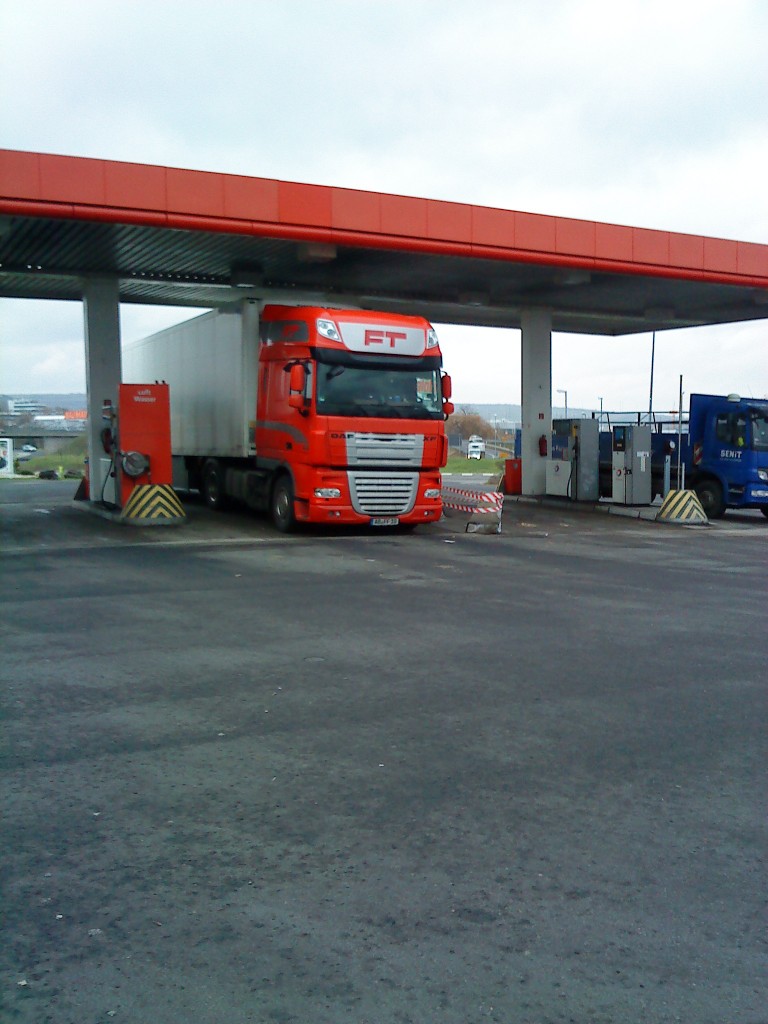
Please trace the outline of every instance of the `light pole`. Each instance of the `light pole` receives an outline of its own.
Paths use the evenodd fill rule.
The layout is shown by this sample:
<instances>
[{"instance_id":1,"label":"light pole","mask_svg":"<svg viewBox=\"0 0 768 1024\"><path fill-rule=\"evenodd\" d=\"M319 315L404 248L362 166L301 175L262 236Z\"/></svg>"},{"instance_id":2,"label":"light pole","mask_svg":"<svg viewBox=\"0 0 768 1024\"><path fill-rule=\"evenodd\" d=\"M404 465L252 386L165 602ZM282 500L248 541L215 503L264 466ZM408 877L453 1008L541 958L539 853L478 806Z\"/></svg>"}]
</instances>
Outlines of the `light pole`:
<instances>
[{"instance_id":1,"label":"light pole","mask_svg":"<svg viewBox=\"0 0 768 1024\"><path fill-rule=\"evenodd\" d=\"M603 397L599 396L600 408L599 426L599 430L600 430L602 426L603 404Z\"/></svg>"},{"instance_id":2,"label":"light pole","mask_svg":"<svg viewBox=\"0 0 768 1024\"><path fill-rule=\"evenodd\" d=\"M569 418L568 417L568 394L566 389L557 389L558 393L564 394L565 415L565 419Z\"/></svg>"}]
</instances>

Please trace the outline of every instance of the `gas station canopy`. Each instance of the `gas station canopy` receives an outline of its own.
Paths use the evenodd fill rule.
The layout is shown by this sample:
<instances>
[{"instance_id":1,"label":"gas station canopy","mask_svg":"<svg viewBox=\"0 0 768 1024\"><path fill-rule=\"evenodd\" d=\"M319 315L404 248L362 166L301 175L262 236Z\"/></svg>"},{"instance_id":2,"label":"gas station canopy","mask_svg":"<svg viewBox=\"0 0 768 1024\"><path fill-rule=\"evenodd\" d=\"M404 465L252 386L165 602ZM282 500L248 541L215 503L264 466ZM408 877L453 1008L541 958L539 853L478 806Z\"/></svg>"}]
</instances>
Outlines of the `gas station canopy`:
<instances>
[{"instance_id":1,"label":"gas station canopy","mask_svg":"<svg viewBox=\"0 0 768 1024\"><path fill-rule=\"evenodd\" d=\"M768 245L757 244L373 192L121 162L0 150L0 297L81 300L86 280L106 277L118 280L120 302L218 307L248 296L304 299L312 295L328 305L354 304L424 315L435 322L519 327L524 310L549 309L554 331L611 335L768 318Z\"/></svg>"}]
</instances>

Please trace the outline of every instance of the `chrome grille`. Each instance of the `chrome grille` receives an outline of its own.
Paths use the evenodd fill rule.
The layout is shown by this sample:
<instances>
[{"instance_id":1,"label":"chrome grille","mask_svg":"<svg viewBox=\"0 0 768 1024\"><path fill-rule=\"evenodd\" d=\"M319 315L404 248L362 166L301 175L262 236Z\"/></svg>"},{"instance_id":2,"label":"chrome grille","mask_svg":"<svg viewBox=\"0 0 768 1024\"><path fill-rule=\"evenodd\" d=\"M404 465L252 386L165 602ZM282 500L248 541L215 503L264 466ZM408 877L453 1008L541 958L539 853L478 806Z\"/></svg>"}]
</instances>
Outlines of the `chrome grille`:
<instances>
[{"instance_id":1,"label":"chrome grille","mask_svg":"<svg viewBox=\"0 0 768 1024\"><path fill-rule=\"evenodd\" d=\"M406 434L362 432L348 432L346 437L347 465L352 466L374 465L379 466L420 467L422 463L424 440L424 434Z\"/></svg>"},{"instance_id":2,"label":"chrome grille","mask_svg":"<svg viewBox=\"0 0 768 1024\"><path fill-rule=\"evenodd\" d=\"M399 473L349 472L348 477L353 508L359 513L371 516L391 516L405 514L413 508L416 496L418 483L418 473Z\"/></svg>"}]
</instances>

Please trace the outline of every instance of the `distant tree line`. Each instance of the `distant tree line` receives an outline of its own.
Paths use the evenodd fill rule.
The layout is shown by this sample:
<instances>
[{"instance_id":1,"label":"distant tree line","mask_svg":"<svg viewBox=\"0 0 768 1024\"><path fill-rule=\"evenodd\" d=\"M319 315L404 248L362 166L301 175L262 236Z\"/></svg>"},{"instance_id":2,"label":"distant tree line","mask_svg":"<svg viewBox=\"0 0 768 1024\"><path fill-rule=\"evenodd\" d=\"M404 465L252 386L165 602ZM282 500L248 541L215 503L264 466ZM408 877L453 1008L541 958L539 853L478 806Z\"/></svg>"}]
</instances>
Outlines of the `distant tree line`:
<instances>
[{"instance_id":1,"label":"distant tree line","mask_svg":"<svg viewBox=\"0 0 768 1024\"><path fill-rule=\"evenodd\" d=\"M493 436L493 427L471 407L460 407L458 411L449 417L448 429L453 437L457 435L464 440L473 435L478 435L487 440Z\"/></svg>"}]
</instances>

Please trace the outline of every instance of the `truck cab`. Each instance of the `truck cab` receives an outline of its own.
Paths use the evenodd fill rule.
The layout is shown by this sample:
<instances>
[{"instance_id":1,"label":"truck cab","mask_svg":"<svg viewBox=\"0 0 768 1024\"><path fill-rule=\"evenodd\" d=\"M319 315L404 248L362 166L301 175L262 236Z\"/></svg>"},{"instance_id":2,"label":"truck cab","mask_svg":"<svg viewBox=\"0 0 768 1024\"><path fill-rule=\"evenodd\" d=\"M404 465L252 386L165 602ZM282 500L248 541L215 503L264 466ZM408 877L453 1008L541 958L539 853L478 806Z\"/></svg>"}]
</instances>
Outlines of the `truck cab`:
<instances>
[{"instance_id":1,"label":"truck cab","mask_svg":"<svg viewBox=\"0 0 768 1024\"><path fill-rule=\"evenodd\" d=\"M768 517L768 402L741 398L737 395L719 396L692 394L691 398L689 428L690 485L695 489L707 515L713 518L722 515L726 508L758 508Z\"/></svg>"},{"instance_id":2,"label":"truck cab","mask_svg":"<svg viewBox=\"0 0 768 1024\"><path fill-rule=\"evenodd\" d=\"M266 305L260 319L258 413L254 427L258 466L273 473L271 510L278 529L291 529L293 522L366 524L373 526L409 526L436 521L442 514L440 468L446 464L447 448L444 424L451 380L441 372L441 357L435 332L425 319L359 310Z\"/></svg>"}]
</instances>

